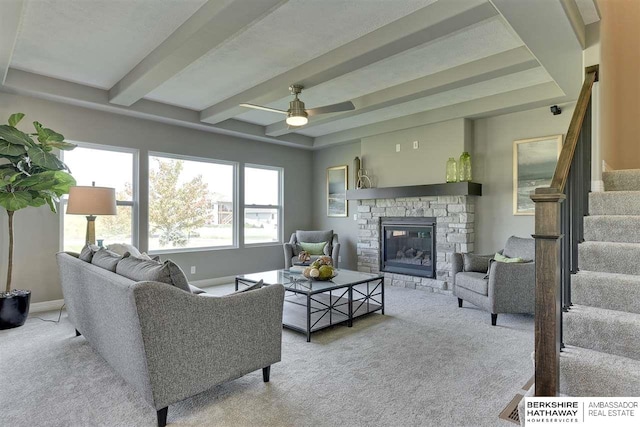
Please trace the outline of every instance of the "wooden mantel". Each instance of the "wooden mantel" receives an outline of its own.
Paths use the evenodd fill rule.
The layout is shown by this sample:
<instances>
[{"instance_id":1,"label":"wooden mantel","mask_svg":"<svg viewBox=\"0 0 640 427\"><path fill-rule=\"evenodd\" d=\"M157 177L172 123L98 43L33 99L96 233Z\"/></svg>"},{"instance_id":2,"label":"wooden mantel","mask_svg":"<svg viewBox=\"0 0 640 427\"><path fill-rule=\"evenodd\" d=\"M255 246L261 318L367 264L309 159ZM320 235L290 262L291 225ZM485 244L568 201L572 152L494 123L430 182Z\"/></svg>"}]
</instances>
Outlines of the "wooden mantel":
<instances>
[{"instance_id":1,"label":"wooden mantel","mask_svg":"<svg viewBox=\"0 0 640 427\"><path fill-rule=\"evenodd\" d=\"M447 183L391 187L347 190L346 195L346 200L381 199L387 199L413 197L436 196L482 196L482 184L471 182L459 182L457 183Z\"/></svg>"}]
</instances>

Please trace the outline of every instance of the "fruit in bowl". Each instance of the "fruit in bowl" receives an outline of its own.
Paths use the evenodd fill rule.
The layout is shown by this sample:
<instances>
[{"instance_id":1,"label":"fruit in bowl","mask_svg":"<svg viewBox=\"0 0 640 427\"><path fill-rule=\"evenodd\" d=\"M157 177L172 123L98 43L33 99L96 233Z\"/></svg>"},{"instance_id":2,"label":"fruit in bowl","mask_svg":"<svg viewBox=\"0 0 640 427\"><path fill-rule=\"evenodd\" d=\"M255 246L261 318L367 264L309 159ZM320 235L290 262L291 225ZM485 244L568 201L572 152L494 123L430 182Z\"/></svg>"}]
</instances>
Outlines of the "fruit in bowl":
<instances>
[{"instance_id":1,"label":"fruit in bowl","mask_svg":"<svg viewBox=\"0 0 640 427\"><path fill-rule=\"evenodd\" d=\"M332 259L324 255L315 261L308 267L304 269L303 274L306 277L313 280L322 280L320 281L330 280L338 274L332 264Z\"/></svg>"}]
</instances>

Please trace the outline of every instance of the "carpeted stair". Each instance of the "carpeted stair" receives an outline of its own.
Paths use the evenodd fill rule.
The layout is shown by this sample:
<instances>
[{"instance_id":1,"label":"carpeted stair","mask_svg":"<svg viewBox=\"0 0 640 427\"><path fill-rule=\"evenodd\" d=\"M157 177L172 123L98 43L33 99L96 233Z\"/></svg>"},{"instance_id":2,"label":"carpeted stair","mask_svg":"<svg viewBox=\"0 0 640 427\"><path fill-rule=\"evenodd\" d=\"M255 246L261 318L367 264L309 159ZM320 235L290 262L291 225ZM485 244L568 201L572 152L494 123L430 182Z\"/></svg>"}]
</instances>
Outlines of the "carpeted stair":
<instances>
[{"instance_id":1,"label":"carpeted stair","mask_svg":"<svg viewBox=\"0 0 640 427\"><path fill-rule=\"evenodd\" d=\"M579 273L572 277L572 307L564 316L564 342L566 347L561 354L561 393L572 396L640 396L640 170L624 170L604 173L605 192L590 194L590 216L584 218L584 242L578 246Z\"/></svg>"}]
</instances>

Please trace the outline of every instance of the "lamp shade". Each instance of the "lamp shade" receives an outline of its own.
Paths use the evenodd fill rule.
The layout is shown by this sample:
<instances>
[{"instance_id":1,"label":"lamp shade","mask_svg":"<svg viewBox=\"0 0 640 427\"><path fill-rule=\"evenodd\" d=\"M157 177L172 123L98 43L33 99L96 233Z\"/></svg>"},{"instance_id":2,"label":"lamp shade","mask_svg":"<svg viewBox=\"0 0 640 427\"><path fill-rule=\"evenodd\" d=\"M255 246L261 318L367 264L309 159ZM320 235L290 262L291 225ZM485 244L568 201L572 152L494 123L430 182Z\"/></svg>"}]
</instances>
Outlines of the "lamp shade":
<instances>
[{"instance_id":1,"label":"lamp shade","mask_svg":"<svg viewBox=\"0 0 640 427\"><path fill-rule=\"evenodd\" d=\"M115 193L115 188L88 186L76 186L70 188L66 214L96 215L116 215L117 211Z\"/></svg>"}]
</instances>

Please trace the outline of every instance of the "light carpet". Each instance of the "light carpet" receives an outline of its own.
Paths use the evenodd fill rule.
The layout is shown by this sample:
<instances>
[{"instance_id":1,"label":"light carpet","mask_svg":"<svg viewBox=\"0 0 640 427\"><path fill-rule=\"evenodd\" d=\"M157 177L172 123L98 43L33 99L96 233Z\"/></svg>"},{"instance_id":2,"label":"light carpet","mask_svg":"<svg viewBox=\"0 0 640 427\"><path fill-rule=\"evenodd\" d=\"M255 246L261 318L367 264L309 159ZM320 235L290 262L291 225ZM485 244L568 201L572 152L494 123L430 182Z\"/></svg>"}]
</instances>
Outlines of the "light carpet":
<instances>
[{"instance_id":1,"label":"light carpet","mask_svg":"<svg viewBox=\"0 0 640 427\"><path fill-rule=\"evenodd\" d=\"M498 414L533 373L530 357L534 344L532 315L499 315L497 327L491 327L489 313L467 306L460 310L454 297L389 286L386 290L386 315L374 314L355 320L353 328L338 326L313 334L311 343L307 343L303 335L284 329L282 361L271 368L271 383L263 384L260 370L169 407L168 423L177 426L509 426L509 422L498 419ZM94 352L84 338L74 336L74 329L65 315L58 325L31 318L23 327L0 332L0 426L156 426L156 412ZM48 313L47 318L58 317L53 313Z\"/></svg>"}]
</instances>

